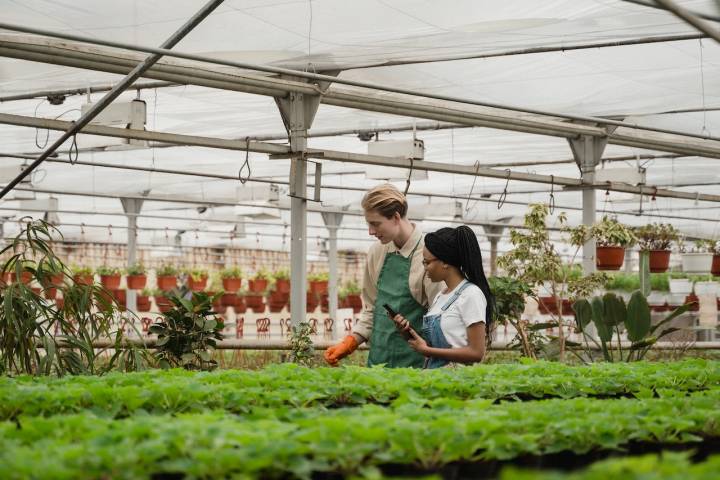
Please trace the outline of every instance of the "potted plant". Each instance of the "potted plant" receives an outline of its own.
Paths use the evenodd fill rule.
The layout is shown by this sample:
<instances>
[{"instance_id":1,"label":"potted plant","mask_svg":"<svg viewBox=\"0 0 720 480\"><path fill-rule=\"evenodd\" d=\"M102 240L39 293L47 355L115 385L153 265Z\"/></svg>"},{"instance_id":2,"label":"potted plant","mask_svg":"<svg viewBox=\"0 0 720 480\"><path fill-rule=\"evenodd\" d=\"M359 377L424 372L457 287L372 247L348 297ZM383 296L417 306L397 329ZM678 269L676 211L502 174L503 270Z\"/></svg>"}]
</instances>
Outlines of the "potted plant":
<instances>
[{"instance_id":1,"label":"potted plant","mask_svg":"<svg viewBox=\"0 0 720 480\"><path fill-rule=\"evenodd\" d=\"M143 288L141 292L140 291L136 297L136 307L139 312L149 312L151 308L151 303L150 298L153 294L152 290L147 288Z\"/></svg>"},{"instance_id":2,"label":"potted plant","mask_svg":"<svg viewBox=\"0 0 720 480\"><path fill-rule=\"evenodd\" d=\"M156 283L159 290L167 291L171 290L177 286L177 275L178 271L176 267L168 264L164 264L159 267L156 271L157 277Z\"/></svg>"},{"instance_id":3,"label":"potted plant","mask_svg":"<svg viewBox=\"0 0 720 480\"><path fill-rule=\"evenodd\" d=\"M309 289L310 292L317 295L322 295L327 294L328 290L328 272L318 272L316 273L312 273L308 275Z\"/></svg>"},{"instance_id":4,"label":"potted plant","mask_svg":"<svg viewBox=\"0 0 720 480\"><path fill-rule=\"evenodd\" d=\"M101 283L106 289L110 290L114 290L120 288L121 276L120 269L116 267L112 267L105 265L98 267L95 271L100 277Z\"/></svg>"},{"instance_id":5,"label":"potted plant","mask_svg":"<svg viewBox=\"0 0 720 480\"><path fill-rule=\"evenodd\" d=\"M668 270L671 252L671 246L673 242L677 242L679 238L679 232L671 224L659 224L655 223L635 228L634 231L641 252L649 251L649 267L651 273L661 273Z\"/></svg>"},{"instance_id":6,"label":"potted plant","mask_svg":"<svg viewBox=\"0 0 720 480\"><path fill-rule=\"evenodd\" d=\"M187 276L187 282L188 288L192 291L202 291L206 288L207 284L208 276L208 270L197 268L186 270Z\"/></svg>"},{"instance_id":7,"label":"potted plant","mask_svg":"<svg viewBox=\"0 0 720 480\"><path fill-rule=\"evenodd\" d=\"M242 277L242 271L237 265L232 267L227 267L221 270L220 274L222 279L223 289L227 292L236 292L241 289Z\"/></svg>"},{"instance_id":8,"label":"potted plant","mask_svg":"<svg viewBox=\"0 0 720 480\"><path fill-rule=\"evenodd\" d=\"M94 282L94 278L92 269L88 267L75 265L72 269L74 275L74 279L75 283L83 285L92 285Z\"/></svg>"},{"instance_id":9,"label":"potted plant","mask_svg":"<svg viewBox=\"0 0 720 480\"><path fill-rule=\"evenodd\" d=\"M342 291L345 298L345 303L347 307L352 309L355 314L359 313L362 309L361 290L356 280L348 280L345 284Z\"/></svg>"},{"instance_id":10,"label":"potted plant","mask_svg":"<svg viewBox=\"0 0 720 480\"><path fill-rule=\"evenodd\" d=\"M289 270L285 269L281 269L274 272L273 276L275 280L275 291L281 293L285 293L289 294L291 289L290 282L290 274Z\"/></svg>"},{"instance_id":11,"label":"potted plant","mask_svg":"<svg viewBox=\"0 0 720 480\"><path fill-rule=\"evenodd\" d=\"M636 240L635 234L633 233L632 229L605 215L602 221L592 226L589 232L592 238L596 239L596 265L599 270L619 270L623 264L625 253L625 248L632 246Z\"/></svg>"},{"instance_id":12,"label":"potted plant","mask_svg":"<svg viewBox=\"0 0 720 480\"><path fill-rule=\"evenodd\" d=\"M136 263L127 268L126 272L127 274L126 278L127 288L134 290L141 290L145 288L147 282L147 278L146 269L142 263Z\"/></svg>"},{"instance_id":13,"label":"potted plant","mask_svg":"<svg viewBox=\"0 0 720 480\"><path fill-rule=\"evenodd\" d=\"M262 293L266 291L268 287L268 284L272 276L268 271L261 267L249 281L249 285L248 290L253 293Z\"/></svg>"},{"instance_id":14,"label":"potted plant","mask_svg":"<svg viewBox=\"0 0 720 480\"><path fill-rule=\"evenodd\" d=\"M264 278L259 278L256 280L260 280L260 283L252 283L256 279L252 279L248 282L251 288L246 291L241 291L238 296L242 298L244 302L244 306L253 310L254 312L259 313L264 312L265 308L265 303L264 299L266 291L251 290L253 286L256 290L261 285Z\"/></svg>"},{"instance_id":15,"label":"potted plant","mask_svg":"<svg viewBox=\"0 0 720 480\"><path fill-rule=\"evenodd\" d=\"M318 297L317 295L311 292L307 292L306 295L306 309L307 313L310 313L315 311L318 306L319 302Z\"/></svg>"},{"instance_id":16,"label":"potted plant","mask_svg":"<svg viewBox=\"0 0 720 480\"><path fill-rule=\"evenodd\" d=\"M153 290L153 294L157 308L162 313L168 312L172 308L172 304L169 298L171 294L169 291L165 291L160 289Z\"/></svg>"},{"instance_id":17,"label":"potted plant","mask_svg":"<svg viewBox=\"0 0 720 480\"><path fill-rule=\"evenodd\" d=\"M710 240L707 242L709 250L713 253L713 257L711 265L711 274L714 276L720 276L720 241L714 240Z\"/></svg>"},{"instance_id":18,"label":"potted plant","mask_svg":"<svg viewBox=\"0 0 720 480\"><path fill-rule=\"evenodd\" d=\"M682 260L682 268L683 272L694 273L707 273L711 271L714 253L712 249L714 243L706 240L697 240L692 248L688 250L683 242L680 243L681 256Z\"/></svg>"}]
</instances>

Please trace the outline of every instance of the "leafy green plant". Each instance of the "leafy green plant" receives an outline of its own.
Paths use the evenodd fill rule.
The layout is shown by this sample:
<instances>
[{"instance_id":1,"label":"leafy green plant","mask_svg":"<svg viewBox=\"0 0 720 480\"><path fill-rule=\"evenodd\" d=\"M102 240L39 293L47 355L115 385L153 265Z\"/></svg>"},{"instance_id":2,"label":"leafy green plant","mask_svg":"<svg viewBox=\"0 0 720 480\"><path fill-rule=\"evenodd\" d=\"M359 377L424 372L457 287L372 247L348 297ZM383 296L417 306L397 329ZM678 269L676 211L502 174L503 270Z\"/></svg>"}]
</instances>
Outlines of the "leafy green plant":
<instances>
[{"instance_id":1,"label":"leafy green plant","mask_svg":"<svg viewBox=\"0 0 720 480\"><path fill-rule=\"evenodd\" d=\"M156 274L159 276L174 276L178 274L178 270L176 266L169 264L164 264L162 265L156 269Z\"/></svg>"},{"instance_id":2,"label":"leafy green plant","mask_svg":"<svg viewBox=\"0 0 720 480\"><path fill-rule=\"evenodd\" d=\"M596 241L598 246L602 247L606 246L627 247L634 245L637 240L636 236L631 228L619 222L615 219L605 215L601 221L590 227L589 233Z\"/></svg>"},{"instance_id":3,"label":"leafy green plant","mask_svg":"<svg viewBox=\"0 0 720 480\"><path fill-rule=\"evenodd\" d=\"M604 359L608 361L624 361L641 360L659 339L680 329L674 327L658 330L675 318L689 310L690 304L680 306L655 325L651 325L651 311L646 299L640 291L635 291L626 306L623 298L607 292L603 297L594 297L590 302L586 299L578 299L573 306L576 316L576 323L578 329L586 340L586 347L589 340L597 345L599 340ZM620 341L620 333L623 326L631 343L628 348L624 350ZM598 335L597 339L590 335L586 328L591 322L595 325ZM617 334L617 348L613 347L612 343L613 335ZM588 348L586 361L592 360L592 356Z\"/></svg>"},{"instance_id":4,"label":"leafy green plant","mask_svg":"<svg viewBox=\"0 0 720 480\"><path fill-rule=\"evenodd\" d=\"M200 281L204 278L207 278L209 273L207 269L199 268L193 268L191 269L187 269L186 268L185 273L193 279L193 281Z\"/></svg>"},{"instance_id":5,"label":"leafy green plant","mask_svg":"<svg viewBox=\"0 0 720 480\"><path fill-rule=\"evenodd\" d=\"M103 265L104 266L97 267L95 271L98 275L107 276L111 276L118 275L122 274L120 268Z\"/></svg>"},{"instance_id":6,"label":"leafy green plant","mask_svg":"<svg viewBox=\"0 0 720 480\"><path fill-rule=\"evenodd\" d=\"M145 267L142 263L136 263L126 268L126 273L129 275L145 275L147 271Z\"/></svg>"},{"instance_id":7,"label":"leafy green plant","mask_svg":"<svg viewBox=\"0 0 720 480\"><path fill-rule=\"evenodd\" d=\"M241 278L243 277L243 273L241 268L237 266L227 267L222 269L220 273L222 279Z\"/></svg>"},{"instance_id":8,"label":"leafy green plant","mask_svg":"<svg viewBox=\"0 0 720 480\"><path fill-rule=\"evenodd\" d=\"M557 357L564 359L565 346L564 328L567 324L562 314L561 301L566 298L572 299L589 295L605 283L606 275L600 272L578 277L574 272L573 266L583 244L586 236L582 226L573 229L567 228L567 217L563 212L558 217L558 221L564 232L570 234L570 243L577 248L568 263L564 263L554 244L550 239L546 225L549 209L546 204L532 204L524 220L525 231L511 230L510 238L513 248L498 259L498 266L504 270L507 276L520 280L531 288L536 287L546 282L550 282L551 294L557 301L557 313L551 313L551 319L548 326L560 327L558 337L550 339L557 347ZM554 349L545 349L546 354L554 351ZM529 336L526 330L522 335Z\"/></svg>"},{"instance_id":9,"label":"leafy green plant","mask_svg":"<svg viewBox=\"0 0 720 480\"><path fill-rule=\"evenodd\" d=\"M292 329L292 333L290 341L290 345L291 349L288 357L288 361L306 366L312 366L314 363L314 349L312 340L310 336L312 332L312 326L307 322L303 322L298 326L294 326Z\"/></svg>"},{"instance_id":10,"label":"leafy green plant","mask_svg":"<svg viewBox=\"0 0 720 480\"><path fill-rule=\"evenodd\" d=\"M314 273L309 273L307 276L308 281L314 282L315 281L319 282L324 281L328 281L329 277L329 276L328 272L312 272Z\"/></svg>"},{"instance_id":11,"label":"leafy green plant","mask_svg":"<svg viewBox=\"0 0 720 480\"><path fill-rule=\"evenodd\" d=\"M604 288L611 290L618 290L626 292L633 292L640 289L640 280L637 274L632 274L618 273L609 275Z\"/></svg>"},{"instance_id":12,"label":"leafy green plant","mask_svg":"<svg viewBox=\"0 0 720 480\"><path fill-rule=\"evenodd\" d=\"M495 297L496 317L499 324L503 324L510 323L516 330L516 336L511 342L511 347L522 349L524 355L531 358L535 358L535 349L532 344L532 338L534 331L530 329L531 325L522 321L521 316L524 310L526 298L533 296L533 292L529 285L520 280L510 277L496 277L488 278L490 289Z\"/></svg>"},{"instance_id":13,"label":"leafy green plant","mask_svg":"<svg viewBox=\"0 0 720 480\"><path fill-rule=\"evenodd\" d=\"M287 269L279 269L281 270L276 270L273 274L274 279L277 280L289 280L290 278L290 271Z\"/></svg>"},{"instance_id":14,"label":"leafy green plant","mask_svg":"<svg viewBox=\"0 0 720 480\"><path fill-rule=\"evenodd\" d=\"M86 266L74 265L73 265L71 270L74 275L83 276L90 276L94 273L92 268Z\"/></svg>"},{"instance_id":15,"label":"leafy green plant","mask_svg":"<svg viewBox=\"0 0 720 480\"><path fill-rule=\"evenodd\" d=\"M47 301L22 282L4 286L1 291L4 308L0 309L0 371L10 374L23 373L35 375L102 374L122 364L124 368L134 368L129 353L121 347L124 341L123 328L115 328L115 318L118 311L117 304L107 290L98 285L83 285L75 282L70 270L56 255L51 247L54 237L62 238L61 232L46 222L26 217L21 220L23 227L20 233L0 252L0 256L7 258L2 267L3 272L14 272L18 277L27 272L44 288L57 288L63 295L62 305ZM95 348L94 341L111 338L111 347ZM63 276L65 281L53 285L52 277ZM75 271L82 274L92 274L92 270L84 268ZM116 353L106 359L111 349Z\"/></svg>"},{"instance_id":16,"label":"leafy green plant","mask_svg":"<svg viewBox=\"0 0 720 480\"><path fill-rule=\"evenodd\" d=\"M212 303L218 295L212 298L202 292L194 292L190 300L174 294L169 294L167 298L172 302L173 308L167 312L163 313L163 320L150 326L150 333L158 334L156 356L162 369L181 366L189 370L211 370L217 367L217 362L211 358L210 351L216 347L217 341L223 338L222 332L224 325L222 318L216 316L212 309Z\"/></svg>"},{"instance_id":17,"label":"leafy green plant","mask_svg":"<svg viewBox=\"0 0 720 480\"><path fill-rule=\"evenodd\" d=\"M672 224L663 224L653 223L641 227L637 227L632 230L637 239L637 243L641 251L664 250L669 250L674 242L677 242L679 238L679 232Z\"/></svg>"},{"instance_id":18,"label":"leafy green plant","mask_svg":"<svg viewBox=\"0 0 720 480\"><path fill-rule=\"evenodd\" d=\"M154 289L152 289L147 287L142 289L141 294L143 296L153 296L154 294Z\"/></svg>"},{"instance_id":19,"label":"leafy green plant","mask_svg":"<svg viewBox=\"0 0 720 480\"><path fill-rule=\"evenodd\" d=\"M273 274L266 269L264 268L260 268L260 269L256 271L252 278L255 280L267 280L269 281L273 279Z\"/></svg>"}]
</instances>

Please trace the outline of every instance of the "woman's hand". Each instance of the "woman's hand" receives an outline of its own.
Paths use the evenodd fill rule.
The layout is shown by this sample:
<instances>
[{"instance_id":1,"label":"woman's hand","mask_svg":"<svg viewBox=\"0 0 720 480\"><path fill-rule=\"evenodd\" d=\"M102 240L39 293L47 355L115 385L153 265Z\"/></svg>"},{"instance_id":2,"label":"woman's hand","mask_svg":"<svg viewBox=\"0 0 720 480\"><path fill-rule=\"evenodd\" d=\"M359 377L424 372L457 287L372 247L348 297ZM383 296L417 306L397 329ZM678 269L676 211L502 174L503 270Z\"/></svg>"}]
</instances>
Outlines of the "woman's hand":
<instances>
[{"instance_id":1,"label":"woman's hand","mask_svg":"<svg viewBox=\"0 0 720 480\"><path fill-rule=\"evenodd\" d=\"M409 346L415 351L425 356L428 356L428 349L429 347L425 340L420 336L414 330L410 328L409 331L412 337L408 342Z\"/></svg>"},{"instance_id":2,"label":"woman's hand","mask_svg":"<svg viewBox=\"0 0 720 480\"><path fill-rule=\"evenodd\" d=\"M393 319L394 322L397 330L401 332L407 332L411 330L410 324L408 320L400 314L397 314Z\"/></svg>"}]
</instances>

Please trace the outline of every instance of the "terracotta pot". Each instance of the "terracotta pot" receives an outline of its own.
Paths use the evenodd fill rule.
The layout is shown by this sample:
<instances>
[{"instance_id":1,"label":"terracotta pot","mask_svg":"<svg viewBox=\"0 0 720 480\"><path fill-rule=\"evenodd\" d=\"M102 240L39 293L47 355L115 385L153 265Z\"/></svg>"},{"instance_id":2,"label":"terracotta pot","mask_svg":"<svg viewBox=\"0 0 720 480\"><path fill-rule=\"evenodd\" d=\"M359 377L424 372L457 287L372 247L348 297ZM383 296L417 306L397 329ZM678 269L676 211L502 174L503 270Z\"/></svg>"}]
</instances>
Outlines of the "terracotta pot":
<instances>
[{"instance_id":1,"label":"terracotta pot","mask_svg":"<svg viewBox=\"0 0 720 480\"><path fill-rule=\"evenodd\" d=\"M556 299L553 295L548 297L539 297L538 302L539 312L542 314L558 314L558 309Z\"/></svg>"},{"instance_id":2,"label":"terracotta pot","mask_svg":"<svg viewBox=\"0 0 720 480\"><path fill-rule=\"evenodd\" d=\"M223 288L226 292L236 293L241 287L242 283L241 278L227 278L222 280Z\"/></svg>"},{"instance_id":3,"label":"terracotta pot","mask_svg":"<svg viewBox=\"0 0 720 480\"><path fill-rule=\"evenodd\" d=\"M56 298L57 294L57 288L53 287L47 287L44 291L43 293L45 297L46 298L51 300Z\"/></svg>"},{"instance_id":4,"label":"terracotta pot","mask_svg":"<svg viewBox=\"0 0 720 480\"><path fill-rule=\"evenodd\" d=\"M285 303L268 303L268 308L271 313L278 313L282 311L285 306Z\"/></svg>"},{"instance_id":5,"label":"terracotta pot","mask_svg":"<svg viewBox=\"0 0 720 480\"><path fill-rule=\"evenodd\" d=\"M207 284L207 276L201 277L201 279L196 281L191 277L193 276L188 276L188 286L191 291L197 292L202 291L206 288Z\"/></svg>"},{"instance_id":6,"label":"terracotta pot","mask_svg":"<svg viewBox=\"0 0 720 480\"><path fill-rule=\"evenodd\" d=\"M711 274L715 276L720 276L720 255L715 254L713 257L711 269Z\"/></svg>"},{"instance_id":7,"label":"terracotta pot","mask_svg":"<svg viewBox=\"0 0 720 480\"><path fill-rule=\"evenodd\" d=\"M691 294L686 296L684 303L687 304L691 304L689 311L699 311L699 299L696 295L691 293Z\"/></svg>"},{"instance_id":8,"label":"terracotta pot","mask_svg":"<svg viewBox=\"0 0 720 480\"><path fill-rule=\"evenodd\" d=\"M125 305L127 300L126 290L124 289L112 289L111 292L113 296L117 301L119 303L123 305Z\"/></svg>"},{"instance_id":9,"label":"terracotta pot","mask_svg":"<svg viewBox=\"0 0 720 480\"><path fill-rule=\"evenodd\" d=\"M140 312L149 312L151 308L151 304L149 296L137 295L136 299L137 309Z\"/></svg>"},{"instance_id":10,"label":"terracotta pot","mask_svg":"<svg viewBox=\"0 0 720 480\"><path fill-rule=\"evenodd\" d=\"M238 314L244 314L247 310L247 306L243 298L239 296L236 296L236 302L233 308L235 313Z\"/></svg>"},{"instance_id":11,"label":"terracotta pot","mask_svg":"<svg viewBox=\"0 0 720 480\"><path fill-rule=\"evenodd\" d=\"M247 295L243 298L245 303L248 308L252 308L253 310L258 309L264 306L264 298L260 295Z\"/></svg>"},{"instance_id":12,"label":"terracotta pot","mask_svg":"<svg viewBox=\"0 0 720 480\"><path fill-rule=\"evenodd\" d=\"M323 280L321 281L309 281L309 292L318 295L323 295L328 293L328 281Z\"/></svg>"},{"instance_id":13,"label":"terracotta pot","mask_svg":"<svg viewBox=\"0 0 720 480\"><path fill-rule=\"evenodd\" d=\"M141 290L146 287L147 280L147 276L144 274L140 274L138 275L127 275L126 279L127 287L128 289L137 290Z\"/></svg>"},{"instance_id":14,"label":"terracotta pot","mask_svg":"<svg viewBox=\"0 0 720 480\"><path fill-rule=\"evenodd\" d=\"M56 305L58 309L62 309L64 306L64 298L56 298L55 301Z\"/></svg>"},{"instance_id":15,"label":"terracotta pot","mask_svg":"<svg viewBox=\"0 0 720 480\"><path fill-rule=\"evenodd\" d=\"M31 287L32 292L39 296L42 292L42 289L39 287Z\"/></svg>"},{"instance_id":16,"label":"terracotta pot","mask_svg":"<svg viewBox=\"0 0 720 480\"><path fill-rule=\"evenodd\" d=\"M33 275L31 272L26 271L22 271L21 274L20 281L24 284L28 284L32 281ZM14 283L16 282L16 273L12 271L9 275L9 280Z\"/></svg>"},{"instance_id":17,"label":"terracotta pot","mask_svg":"<svg viewBox=\"0 0 720 480\"><path fill-rule=\"evenodd\" d=\"M248 291L255 293L262 293L266 291L268 283L268 281L264 279L257 279L253 280L249 280L249 286Z\"/></svg>"},{"instance_id":18,"label":"terracotta pot","mask_svg":"<svg viewBox=\"0 0 720 480\"><path fill-rule=\"evenodd\" d=\"M165 291L169 291L177 287L177 277L174 275L167 275L165 276L157 276L157 285L158 289Z\"/></svg>"},{"instance_id":19,"label":"terracotta pot","mask_svg":"<svg viewBox=\"0 0 720 480\"><path fill-rule=\"evenodd\" d=\"M310 292L307 292L306 297L306 309L308 313L315 311L319 303L318 297L314 294Z\"/></svg>"},{"instance_id":20,"label":"terracotta pot","mask_svg":"<svg viewBox=\"0 0 720 480\"><path fill-rule=\"evenodd\" d=\"M156 295L155 300L157 307L160 312L164 313L171 310L173 307L173 305L167 297L161 296L157 296Z\"/></svg>"},{"instance_id":21,"label":"terracotta pot","mask_svg":"<svg viewBox=\"0 0 720 480\"><path fill-rule=\"evenodd\" d=\"M76 275L74 276L74 280L77 284L84 285L92 285L94 282L94 276L92 275Z\"/></svg>"},{"instance_id":22,"label":"terracotta pot","mask_svg":"<svg viewBox=\"0 0 720 480\"><path fill-rule=\"evenodd\" d=\"M671 252L670 250L651 250L649 253L649 264L651 273L662 273L667 271L669 267L670 258Z\"/></svg>"},{"instance_id":23,"label":"terracotta pot","mask_svg":"<svg viewBox=\"0 0 720 480\"><path fill-rule=\"evenodd\" d=\"M276 292L283 293L287 293L289 294L291 290L291 285L289 280L281 279L277 279L279 280L276 280L275 288Z\"/></svg>"},{"instance_id":24,"label":"terracotta pot","mask_svg":"<svg viewBox=\"0 0 720 480\"><path fill-rule=\"evenodd\" d=\"M108 290L114 290L120 288L121 276L119 275L100 275L101 284Z\"/></svg>"},{"instance_id":25,"label":"terracotta pot","mask_svg":"<svg viewBox=\"0 0 720 480\"><path fill-rule=\"evenodd\" d=\"M329 295L321 295L320 298L320 302L321 312L324 313L329 313Z\"/></svg>"},{"instance_id":26,"label":"terracotta pot","mask_svg":"<svg viewBox=\"0 0 720 480\"><path fill-rule=\"evenodd\" d=\"M59 274L55 275L50 276L50 285L57 287L62 286L64 282L64 278L65 278L63 274Z\"/></svg>"},{"instance_id":27,"label":"terracotta pot","mask_svg":"<svg viewBox=\"0 0 720 480\"><path fill-rule=\"evenodd\" d=\"M355 314L359 313L362 309L362 302L360 294L349 294L346 299L346 303L347 307L352 308Z\"/></svg>"},{"instance_id":28,"label":"terracotta pot","mask_svg":"<svg viewBox=\"0 0 720 480\"><path fill-rule=\"evenodd\" d=\"M238 298L236 294L230 293L224 293L220 298L220 304L225 307L234 307L236 304Z\"/></svg>"},{"instance_id":29,"label":"terracotta pot","mask_svg":"<svg viewBox=\"0 0 720 480\"><path fill-rule=\"evenodd\" d=\"M619 270L624 262L625 249L622 247L612 246L596 247L596 265L599 270Z\"/></svg>"}]
</instances>

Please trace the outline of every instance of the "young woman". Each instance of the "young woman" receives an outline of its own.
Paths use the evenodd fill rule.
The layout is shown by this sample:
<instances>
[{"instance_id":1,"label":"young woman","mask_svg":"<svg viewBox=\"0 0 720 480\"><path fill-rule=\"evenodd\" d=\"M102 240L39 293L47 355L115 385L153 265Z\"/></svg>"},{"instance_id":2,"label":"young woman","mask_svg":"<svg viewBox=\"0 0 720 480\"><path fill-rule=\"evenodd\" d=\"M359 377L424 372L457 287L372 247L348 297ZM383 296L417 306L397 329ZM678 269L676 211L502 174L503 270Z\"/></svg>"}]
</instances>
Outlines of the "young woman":
<instances>
[{"instance_id":1,"label":"young woman","mask_svg":"<svg viewBox=\"0 0 720 480\"><path fill-rule=\"evenodd\" d=\"M367 256L362 288L363 312L351 335L346 336L340 343L327 349L324 356L327 363L334 366L343 358L355 351L362 342L369 341L370 346L368 366L383 364L387 367L424 367L425 358L412 348L397 330L393 321L382 306L386 304L395 311L403 314L413 328L422 329L422 316L426 313L429 302L442 288L442 284L431 282L423 267L423 235L419 227L407 219L408 206L405 196L392 184L382 184L370 190L361 201L370 234L379 240L371 246Z\"/></svg>"},{"instance_id":2,"label":"young woman","mask_svg":"<svg viewBox=\"0 0 720 480\"><path fill-rule=\"evenodd\" d=\"M484 357L493 322L494 300L484 273L481 254L475 233L467 225L456 228L443 228L425 236L425 247L423 251L423 265L430 279L435 282L445 282L447 288L436 296L428 312L423 318L422 337L400 313L394 319L397 327L402 331L408 332L413 336L408 342L412 349L426 357L425 368L438 368L453 363L469 363L480 362Z\"/></svg>"}]
</instances>

